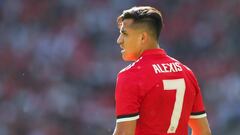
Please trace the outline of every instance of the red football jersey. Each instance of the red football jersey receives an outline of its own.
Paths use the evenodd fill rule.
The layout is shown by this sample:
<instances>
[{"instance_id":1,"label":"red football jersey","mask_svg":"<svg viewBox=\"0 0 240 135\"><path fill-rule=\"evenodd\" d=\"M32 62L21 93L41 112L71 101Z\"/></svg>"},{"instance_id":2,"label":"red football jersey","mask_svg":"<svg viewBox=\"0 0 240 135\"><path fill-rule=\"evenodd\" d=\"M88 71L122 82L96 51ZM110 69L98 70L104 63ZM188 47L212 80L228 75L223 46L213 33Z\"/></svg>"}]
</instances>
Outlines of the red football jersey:
<instances>
[{"instance_id":1,"label":"red football jersey","mask_svg":"<svg viewBox=\"0 0 240 135\"><path fill-rule=\"evenodd\" d=\"M124 69L118 74L115 97L116 103L116 110L117 122L122 122L126 121L137 120L136 131L136 135L163 135L167 134L180 135L188 135L188 122L189 118L199 118L206 117L206 115L200 89L193 73L189 68L167 55L163 49L145 50L139 59Z\"/></svg>"}]
</instances>

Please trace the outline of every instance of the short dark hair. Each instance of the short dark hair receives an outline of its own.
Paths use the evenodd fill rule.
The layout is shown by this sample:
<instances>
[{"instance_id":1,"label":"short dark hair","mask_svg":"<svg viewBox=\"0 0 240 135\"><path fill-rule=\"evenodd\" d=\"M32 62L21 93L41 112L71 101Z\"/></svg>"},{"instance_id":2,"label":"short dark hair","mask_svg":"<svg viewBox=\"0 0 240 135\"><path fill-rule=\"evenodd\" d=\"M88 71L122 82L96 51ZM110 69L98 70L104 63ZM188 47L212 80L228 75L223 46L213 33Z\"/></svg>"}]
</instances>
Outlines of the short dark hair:
<instances>
[{"instance_id":1,"label":"short dark hair","mask_svg":"<svg viewBox=\"0 0 240 135\"><path fill-rule=\"evenodd\" d=\"M159 36L163 26L163 21L162 16L160 11L152 7L148 6L141 6L139 7L133 7L127 10L124 10L123 12L117 19L118 24L121 24L124 19L132 19L134 20L134 24L146 24L151 30L154 34L157 41L159 38Z\"/></svg>"}]
</instances>

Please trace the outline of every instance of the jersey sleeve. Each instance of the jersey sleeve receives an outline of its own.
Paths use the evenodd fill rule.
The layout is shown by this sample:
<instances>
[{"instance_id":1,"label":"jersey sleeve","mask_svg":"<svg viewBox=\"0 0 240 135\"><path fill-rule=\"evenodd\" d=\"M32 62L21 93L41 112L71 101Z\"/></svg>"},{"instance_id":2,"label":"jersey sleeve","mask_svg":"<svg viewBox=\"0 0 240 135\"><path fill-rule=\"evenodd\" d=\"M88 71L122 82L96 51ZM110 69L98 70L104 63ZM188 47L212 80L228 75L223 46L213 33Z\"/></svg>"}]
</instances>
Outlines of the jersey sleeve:
<instances>
[{"instance_id":1,"label":"jersey sleeve","mask_svg":"<svg viewBox=\"0 0 240 135\"><path fill-rule=\"evenodd\" d=\"M192 72L195 87L196 91L195 99L194 102L192 110L190 117L191 118L193 119L206 117L207 115L205 111L204 103L203 100L200 88L196 79L193 73Z\"/></svg>"},{"instance_id":2,"label":"jersey sleeve","mask_svg":"<svg viewBox=\"0 0 240 135\"><path fill-rule=\"evenodd\" d=\"M132 76L130 74L126 74L124 73L118 75L116 87L115 92L116 110L116 112L117 122L121 122L128 121L137 120L139 117L140 99L139 95L139 88L137 84L137 80Z\"/></svg>"}]
</instances>

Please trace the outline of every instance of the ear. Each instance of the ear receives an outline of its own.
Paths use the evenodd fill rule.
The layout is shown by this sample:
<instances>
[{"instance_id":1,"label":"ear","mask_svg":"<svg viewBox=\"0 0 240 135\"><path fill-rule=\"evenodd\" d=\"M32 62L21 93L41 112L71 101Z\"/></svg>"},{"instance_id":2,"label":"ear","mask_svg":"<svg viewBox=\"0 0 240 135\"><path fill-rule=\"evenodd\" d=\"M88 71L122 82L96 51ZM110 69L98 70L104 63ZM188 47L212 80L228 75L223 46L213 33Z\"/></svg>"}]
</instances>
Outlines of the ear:
<instances>
[{"instance_id":1,"label":"ear","mask_svg":"<svg viewBox=\"0 0 240 135\"><path fill-rule=\"evenodd\" d=\"M141 35L141 43L145 43L144 44L149 40L147 39L149 38L147 32L143 32Z\"/></svg>"},{"instance_id":2,"label":"ear","mask_svg":"<svg viewBox=\"0 0 240 135\"><path fill-rule=\"evenodd\" d=\"M138 40L138 44L143 45L147 43L148 37L147 32L141 32L140 34L139 32Z\"/></svg>"}]
</instances>

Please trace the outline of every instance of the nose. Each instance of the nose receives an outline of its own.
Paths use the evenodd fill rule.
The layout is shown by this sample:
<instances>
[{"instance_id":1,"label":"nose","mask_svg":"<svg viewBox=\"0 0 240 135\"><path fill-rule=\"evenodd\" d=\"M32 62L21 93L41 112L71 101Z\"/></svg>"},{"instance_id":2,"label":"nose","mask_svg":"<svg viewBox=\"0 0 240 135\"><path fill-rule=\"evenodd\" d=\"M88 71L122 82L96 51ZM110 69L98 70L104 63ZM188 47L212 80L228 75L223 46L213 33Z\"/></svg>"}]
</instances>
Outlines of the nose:
<instances>
[{"instance_id":1,"label":"nose","mask_svg":"<svg viewBox=\"0 0 240 135\"><path fill-rule=\"evenodd\" d=\"M119 45L123 43L123 37L120 35L122 34L120 34L117 40L117 44L119 44Z\"/></svg>"}]
</instances>

